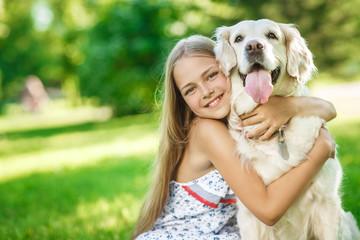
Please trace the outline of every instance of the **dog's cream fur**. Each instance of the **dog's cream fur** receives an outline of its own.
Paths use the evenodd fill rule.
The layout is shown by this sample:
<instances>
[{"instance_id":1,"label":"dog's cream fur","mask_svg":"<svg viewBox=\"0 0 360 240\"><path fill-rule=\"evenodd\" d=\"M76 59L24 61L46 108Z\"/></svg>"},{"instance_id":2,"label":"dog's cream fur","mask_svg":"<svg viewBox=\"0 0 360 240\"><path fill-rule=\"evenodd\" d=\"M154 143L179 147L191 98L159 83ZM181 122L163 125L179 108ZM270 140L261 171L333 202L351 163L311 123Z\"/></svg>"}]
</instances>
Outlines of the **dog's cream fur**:
<instances>
[{"instance_id":1,"label":"dog's cream fur","mask_svg":"<svg viewBox=\"0 0 360 240\"><path fill-rule=\"evenodd\" d=\"M276 23L269 20L263 19L256 21L243 21L231 27L221 27L216 30L217 43L215 50L216 56L222 70L231 80L232 86L232 109L229 119L229 126L231 134L237 142L237 150L244 161L248 161L260 175L266 185L272 182L295 166L301 163L306 157L318 135L320 127L324 125L324 121L316 117L310 117L306 118L294 117L287 125L284 132L290 158L285 161L279 153L278 136L274 136L270 140L264 141L250 140L245 137L245 133L257 126L251 126L243 128L238 128L239 115L252 111L258 104L246 93L243 81L239 73L247 75L255 61L267 70L272 71L279 67L280 74L271 95L290 96L296 96L307 95L305 84L311 78L312 72L316 69L313 63L312 55L300 33L293 25ZM239 201L238 221L242 238L248 240L282 239L287 240L316 239L326 240L345 239L359 239L359 231L351 213L346 213L342 210L339 189L342 176L342 171L339 161L335 158L327 161L307 191L292 205L281 219L273 226L268 226L260 221ZM250 41L257 41L263 45L262 56L251 60L245 48ZM238 36L242 36L240 41L234 42Z\"/></svg>"}]
</instances>

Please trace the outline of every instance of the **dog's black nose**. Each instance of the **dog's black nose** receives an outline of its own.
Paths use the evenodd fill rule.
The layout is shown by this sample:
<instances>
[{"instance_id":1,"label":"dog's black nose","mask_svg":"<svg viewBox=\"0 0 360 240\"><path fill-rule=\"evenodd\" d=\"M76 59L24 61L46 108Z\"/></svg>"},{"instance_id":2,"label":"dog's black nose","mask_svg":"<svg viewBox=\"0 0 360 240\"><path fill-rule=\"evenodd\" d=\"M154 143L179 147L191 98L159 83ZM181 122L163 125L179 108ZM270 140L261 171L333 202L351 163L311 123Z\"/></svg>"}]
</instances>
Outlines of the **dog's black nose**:
<instances>
[{"instance_id":1,"label":"dog's black nose","mask_svg":"<svg viewBox=\"0 0 360 240\"><path fill-rule=\"evenodd\" d=\"M259 52L262 52L264 48L264 45L260 42L256 40L252 40L248 42L245 48L248 53L251 54Z\"/></svg>"}]
</instances>

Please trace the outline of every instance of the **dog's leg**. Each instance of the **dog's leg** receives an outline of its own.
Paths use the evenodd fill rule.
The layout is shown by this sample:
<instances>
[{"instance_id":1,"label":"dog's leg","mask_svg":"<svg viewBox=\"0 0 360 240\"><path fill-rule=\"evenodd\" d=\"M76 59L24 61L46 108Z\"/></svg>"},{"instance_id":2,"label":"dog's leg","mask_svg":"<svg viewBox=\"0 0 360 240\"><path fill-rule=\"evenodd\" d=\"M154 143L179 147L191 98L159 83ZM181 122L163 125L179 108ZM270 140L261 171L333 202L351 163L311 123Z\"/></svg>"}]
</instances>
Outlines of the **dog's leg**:
<instances>
[{"instance_id":1,"label":"dog's leg","mask_svg":"<svg viewBox=\"0 0 360 240\"><path fill-rule=\"evenodd\" d=\"M337 203L333 201L328 201L316 206L319 208L313 214L317 216L312 217L315 222L313 222L313 227L315 236L317 236L317 239L322 240L337 240L338 231L340 222L340 213L341 207L340 209L339 203Z\"/></svg>"},{"instance_id":2,"label":"dog's leg","mask_svg":"<svg viewBox=\"0 0 360 240\"><path fill-rule=\"evenodd\" d=\"M341 214L342 211L341 206L341 199L338 193L338 184L341 179L341 169L339 163L337 159L329 159L322 169L318 175L316 180L308 191L308 194L312 192L313 201L309 210L311 217L311 224L314 231L313 232L317 239L322 240L337 240L338 232L340 224Z\"/></svg>"},{"instance_id":3,"label":"dog's leg","mask_svg":"<svg viewBox=\"0 0 360 240\"><path fill-rule=\"evenodd\" d=\"M339 227L338 236L337 240L356 240L360 239L360 232L357 226L356 220L355 219L353 215L349 212L342 211L341 214L341 222Z\"/></svg>"}]
</instances>

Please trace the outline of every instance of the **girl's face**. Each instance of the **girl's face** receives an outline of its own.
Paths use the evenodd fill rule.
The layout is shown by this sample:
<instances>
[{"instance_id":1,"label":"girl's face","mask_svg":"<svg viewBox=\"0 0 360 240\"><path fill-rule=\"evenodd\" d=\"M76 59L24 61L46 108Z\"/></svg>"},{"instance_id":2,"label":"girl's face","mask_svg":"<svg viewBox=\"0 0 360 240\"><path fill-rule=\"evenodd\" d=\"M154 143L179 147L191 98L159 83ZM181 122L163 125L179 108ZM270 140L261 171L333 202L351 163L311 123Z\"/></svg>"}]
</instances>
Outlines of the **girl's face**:
<instances>
[{"instance_id":1,"label":"girl's face","mask_svg":"<svg viewBox=\"0 0 360 240\"><path fill-rule=\"evenodd\" d=\"M222 119L226 117L230 111L230 98L231 94L229 81L221 72L215 58L208 56L198 56L194 55L192 56L186 56L179 59L174 68L173 72L176 86L177 86L187 104L194 113L196 115L203 118Z\"/></svg>"}]
</instances>

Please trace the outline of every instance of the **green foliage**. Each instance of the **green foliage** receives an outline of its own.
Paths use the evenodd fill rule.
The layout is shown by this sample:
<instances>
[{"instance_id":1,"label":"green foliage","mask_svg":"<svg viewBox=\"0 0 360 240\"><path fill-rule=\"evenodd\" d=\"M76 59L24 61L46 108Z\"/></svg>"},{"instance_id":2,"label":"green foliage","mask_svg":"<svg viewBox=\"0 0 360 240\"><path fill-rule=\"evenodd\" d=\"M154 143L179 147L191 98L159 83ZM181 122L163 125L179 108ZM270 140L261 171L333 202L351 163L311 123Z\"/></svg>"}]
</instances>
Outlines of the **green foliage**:
<instances>
[{"instance_id":1,"label":"green foliage","mask_svg":"<svg viewBox=\"0 0 360 240\"><path fill-rule=\"evenodd\" d=\"M193 34L200 34L211 37L218 26L234 24L241 20L250 19L269 18L276 21L296 24L304 37L308 40L310 48L315 56L315 62L320 72L327 71L344 81L354 79L360 70L360 47L358 43L360 37L358 12L360 0L349 0L345 2L340 0L287 0L253 1L231 0L226 1L214 0L195 1L187 0L117 0L97 1L67 0L0 0L0 109L5 103L17 101L27 75L36 75L49 87L61 88L63 95L74 103L79 102L79 96L88 97L102 104L112 105L117 115L121 115L152 111L154 102L154 93L161 80L165 60L168 53L178 39Z\"/></svg>"},{"instance_id":2,"label":"green foliage","mask_svg":"<svg viewBox=\"0 0 360 240\"><path fill-rule=\"evenodd\" d=\"M52 54L48 54L49 42L45 43L32 29L32 25L31 10L33 1L15 1L5 1L1 19L0 48L0 71L2 74L1 91L2 99L7 99L7 100L16 98L21 90L24 79L27 75L30 75L36 72L43 67L45 62L49 62L50 63L56 61L56 57ZM56 41L56 39L51 38L54 36L48 35L46 39L52 43L50 49Z\"/></svg>"},{"instance_id":3,"label":"green foliage","mask_svg":"<svg viewBox=\"0 0 360 240\"><path fill-rule=\"evenodd\" d=\"M169 41L164 34L163 30L166 25L174 21L176 15L171 3L162 1L158 3L150 4L149 1L131 1L129 2L119 3L107 8L99 18L99 22L88 32L88 41L84 48L84 53L87 57L84 63L79 67L80 87L83 96L96 96L100 99L102 103L109 104L115 107L117 114L125 114L150 111L154 100L153 95L155 89L162 72L163 46Z\"/></svg>"}]
</instances>

